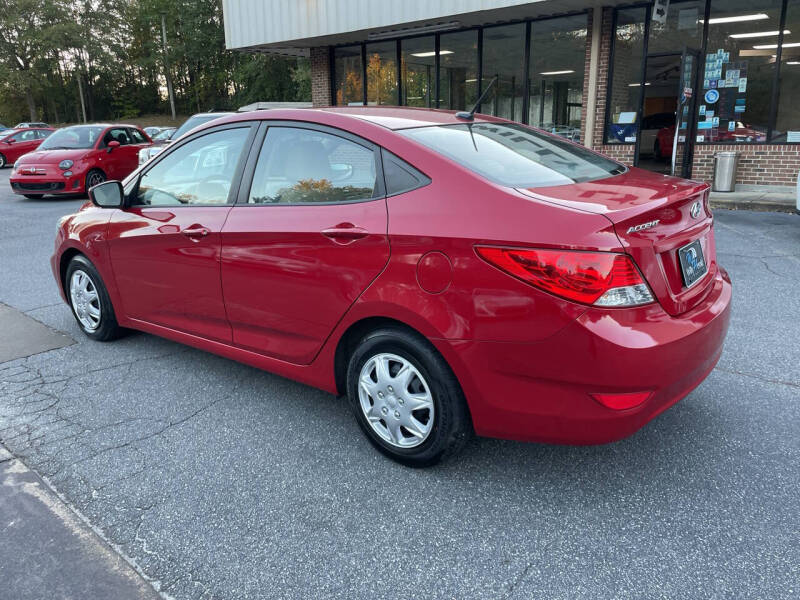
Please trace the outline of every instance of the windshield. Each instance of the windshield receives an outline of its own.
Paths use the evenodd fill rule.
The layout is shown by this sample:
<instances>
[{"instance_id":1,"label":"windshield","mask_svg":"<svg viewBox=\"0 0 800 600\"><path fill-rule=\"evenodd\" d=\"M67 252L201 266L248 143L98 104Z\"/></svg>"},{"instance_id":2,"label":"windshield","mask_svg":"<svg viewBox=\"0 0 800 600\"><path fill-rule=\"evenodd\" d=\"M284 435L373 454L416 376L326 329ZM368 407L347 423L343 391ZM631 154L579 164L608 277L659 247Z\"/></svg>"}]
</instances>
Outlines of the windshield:
<instances>
[{"instance_id":1,"label":"windshield","mask_svg":"<svg viewBox=\"0 0 800 600\"><path fill-rule=\"evenodd\" d=\"M105 128L101 126L73 126L56 131L51 135L39 146L39 150L72 149L91 149Z\"/></svg>"},{"instance_id":2,"label":"windshield","mask_svg":"<svg viewBox=\"0 0 800 600\"><path fill-rule=\"evenodd\" d=\"M169 129L161 131L151 138L155 141L161 141L170 139L172 135L175 131L174 129Z\"/></svg>"},{"instance_id":3,"label":"windshield","mask_svg":"<svg viewBox=\"0 0 800 600\"><path fill-rule=\"evenodd\" d=\"M624 172L626 168L620 164L558 138L541 133L521 125L498 123L477 123L413 128L397 132L419 142L491 181L508 187L529 188L571 184L604 178Z\"/></svg>"},{"instance_id":4,"label":"windshield","mask_svg":"<svg viewBox=\"0 0 800 600\"><path fill-rule=\"evenodd\" d=\"M212 120L225 116L218 113L208 113L210 114L197 115L192 117L182 124L175 132L171 139L177 139L184 134L193 129Z\"/></svg>"}]
</instances>

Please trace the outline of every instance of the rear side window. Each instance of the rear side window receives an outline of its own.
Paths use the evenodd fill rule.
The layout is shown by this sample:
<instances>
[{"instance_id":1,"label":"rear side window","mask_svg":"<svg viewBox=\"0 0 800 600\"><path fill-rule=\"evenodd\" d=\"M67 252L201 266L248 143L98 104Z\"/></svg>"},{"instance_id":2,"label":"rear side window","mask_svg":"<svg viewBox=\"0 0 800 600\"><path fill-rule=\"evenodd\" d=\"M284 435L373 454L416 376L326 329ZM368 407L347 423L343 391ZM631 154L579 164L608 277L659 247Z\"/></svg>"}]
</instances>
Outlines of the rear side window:
<instances>
[{"instance_id":1,"label":"rear side window","mask_svg":"<svg viewBox=\"0 0 800 600\"><path fill-rule=\"evenodd\" d=\"M273 126L269 128L257 162L248 199L249 204L283 204L336 203L369 200L376 196L377 184L375 154L373 150L339 136L312 129Z\"/></svg>"},{"instance_id":2,"label":"rear side window","mask_svg":"<svg viewBox=\"0 0 800 600\"><path fill-rule=\"evenodd\" d=\"M625 172L624 166L559 138L547 135L520 125L500 123L476 123L425 127L406 129L397 132L426 146L491 181L508 187L529 188L562 185L601 179Z\"/></svg>"},{"instance_id":3,"label":"rear side window","mask_svg":"<svg viewBox=\"0 0 800 600\"><path fill-rule=\"evenodd\" d=\"M387 196L395 195L407 192L424 186L430 183L430 179L419 171L401 159L382 149L382 159L387 192Z\"/></svg>"}]
</instances>

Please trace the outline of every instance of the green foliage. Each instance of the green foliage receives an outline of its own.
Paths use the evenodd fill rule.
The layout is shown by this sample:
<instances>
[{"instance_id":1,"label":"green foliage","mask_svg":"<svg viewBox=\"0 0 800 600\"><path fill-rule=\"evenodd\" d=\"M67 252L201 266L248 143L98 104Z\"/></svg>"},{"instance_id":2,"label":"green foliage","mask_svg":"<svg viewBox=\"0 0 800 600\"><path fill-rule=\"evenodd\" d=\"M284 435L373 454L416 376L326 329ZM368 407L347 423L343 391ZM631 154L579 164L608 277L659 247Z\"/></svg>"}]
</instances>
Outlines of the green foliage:
<instances>
[{"instance_id":1,"label":"green foliage","mask_svg":"<svg viewBox=\"0 0 800 600\"><path fill-rule=\"evenodd\" d=\"M87 119L94 120L131 118L143 114L169 113L165 64L166 57L175 93L176 109L180 115L215 109L231 109L257 101L286 101L311 100L309 60L233 52L225 49L221 0L0 0L0 121L7 124L30 119L55 123L80 121L82 113L78 82L80 77ZM162 13L165 19L167 38L167 56L162 46L161 25Z\"/></svg>"}]
</instances>

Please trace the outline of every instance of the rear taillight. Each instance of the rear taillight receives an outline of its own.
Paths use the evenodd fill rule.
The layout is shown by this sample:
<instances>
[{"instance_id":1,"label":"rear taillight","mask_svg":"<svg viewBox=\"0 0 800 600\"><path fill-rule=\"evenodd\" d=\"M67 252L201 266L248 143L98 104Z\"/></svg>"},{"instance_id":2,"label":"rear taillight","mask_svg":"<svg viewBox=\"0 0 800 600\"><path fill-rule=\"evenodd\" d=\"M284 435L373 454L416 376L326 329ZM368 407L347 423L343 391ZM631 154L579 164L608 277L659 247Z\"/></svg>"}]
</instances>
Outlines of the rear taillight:
<instances>
[{"instance_id":1,"label":"rear taillight","mask_svg":"<svg viewBox=\"0 0 800 600\"><path fill-rule=\"evenodd\" d=\"M654 298L636 266L628 255L616 253L542 249L528 249L476 246L478 255L492 265L532 286L572 301L590 305L610 307L630 307L654 302Z\"/></svg>"}]
</instances>

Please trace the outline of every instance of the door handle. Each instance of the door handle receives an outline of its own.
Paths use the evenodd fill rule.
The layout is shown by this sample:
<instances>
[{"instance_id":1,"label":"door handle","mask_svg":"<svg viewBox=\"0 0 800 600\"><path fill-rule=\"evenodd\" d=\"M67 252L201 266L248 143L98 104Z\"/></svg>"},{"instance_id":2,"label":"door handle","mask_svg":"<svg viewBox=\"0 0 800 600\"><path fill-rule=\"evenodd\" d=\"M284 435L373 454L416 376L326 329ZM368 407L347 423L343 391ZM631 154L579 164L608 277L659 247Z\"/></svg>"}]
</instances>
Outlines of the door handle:
<instances>
[{"instance_id":1,"label":"door handle","mask_svg":"<svg viewBox=\"0 0 800 600\"><path fill-rule=\"evenodd\" d=\"M357 227L351 223L345 222L324 230L320 233L324 236L339 244L346 245L369 235L369 232L363 228Z\"/></svg>"},{"instance_id":2,"label":"door handle","mask_svg":"<svg viewBox=\"0 0 800 600\"><path fill-rule=\"evenodd\" d=\"M182 230L181 233L186 236L195 241L207 236L210 232L207 228L200 226L193 226Z\"/></svg>"}]
</instances>

